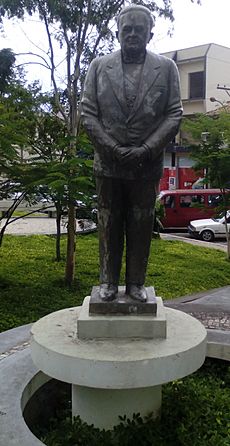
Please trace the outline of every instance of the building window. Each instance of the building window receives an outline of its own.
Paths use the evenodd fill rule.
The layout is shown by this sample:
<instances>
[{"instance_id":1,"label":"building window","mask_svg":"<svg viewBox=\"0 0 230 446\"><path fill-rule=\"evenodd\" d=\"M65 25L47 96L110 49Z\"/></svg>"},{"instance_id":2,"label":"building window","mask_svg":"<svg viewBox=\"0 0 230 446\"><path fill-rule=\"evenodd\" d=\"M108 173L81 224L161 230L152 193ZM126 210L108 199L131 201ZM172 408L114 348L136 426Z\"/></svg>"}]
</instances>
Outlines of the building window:
<instances>
[{"instance_id":1,"label":"building window","mask_svg":"<svg viewBox=\"0 0 230 446\"><path fill-rule=\"evenodd\" d=\"M164 158L164 167L166 168L170 168L172 166L171 161L171 153L165 153Z\"/></svg>"},{"instance_id":2,"label":"building window","mask_svg":"<svg viewBox=\"0 0 230 446\"><path fill-rule=\"evenodd\" d=\"M189 98L192 99L202 99L205 97L204 86L204 73L203 71L201 72L194 72L189 74Z\"/></svg>"},{"instance_id":3,"label":"building window","mask_svg":"<svg viewBox=\"0 0 230 446\"><path fill-rule=\"evenodd\" d=\"M194 165L194 160L188 155L180 155L182 156L178 156L178 158L177 162L179 167L182 168L192 168Z\"/></svg>"}]
</instances>

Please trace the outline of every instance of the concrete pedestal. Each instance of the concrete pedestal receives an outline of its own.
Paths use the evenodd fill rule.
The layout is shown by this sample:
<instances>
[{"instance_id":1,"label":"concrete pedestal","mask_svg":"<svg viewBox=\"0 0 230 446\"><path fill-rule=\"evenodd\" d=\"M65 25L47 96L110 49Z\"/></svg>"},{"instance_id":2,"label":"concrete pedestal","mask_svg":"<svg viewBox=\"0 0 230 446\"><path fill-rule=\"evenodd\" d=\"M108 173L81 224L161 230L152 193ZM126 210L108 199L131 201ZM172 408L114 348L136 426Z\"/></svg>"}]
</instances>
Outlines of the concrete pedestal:
<instances>
[{"instance_id":1,"label":"concrete pedestal","mask_svg":"<svg viewBox=\"0 0 230 446\"><path fill-rule=\"evenodd\" d=\"M157 314L140 314L132 313L128 315L122 314L115 315L113 314L108 315L100 314L90 314L90 301L89 297L86 297L83 303L77 322L77 331L79 339L98 339L102 338L105 339L109 338L113 339L124 338L149 338L153 339L160 338L166 338L167 328L166 319L166 315L162 300L159 296L155 298L157 306Z\"/></svg>"},{"instance_id":2,"label":"concrete pedestal","mask_svg":"<svg viewBox=\"0 0 230 446\"><path fill-rule=\"evenodd\" d=\"M75 416L80 415L82 419L89 424L93 424L99 428L112 429L119 421L119 416L127 415L126 416L132 419L133 413L140 413L144 417L151 413L155 419L160 414L162 395L161 386L155 386L147 388L129 389L122 390L118 389L111 390L103 389L97 389L86 387L72 385L72 415Z\"/></svg>"},{"instance_id":3,"label":"concrete pedestal","mask_svg":"<svg viewBox=\"0 0 230 446\"><path fill-rule=\"evenodd\" d=\"M77 321L81 312L81 307L76 307L55 312L39 320L32 328L32 337L31 344L32 358L37 367L49 376L72 384L73 394L73 415L80 415L83 421L93 424L97 427L108 429L119 423L118 415L126 414L130 416L135 412L139 412L143 416L150 412L157 416L161 405L161 385L170 381L181 378L194 372L203 364L206 352L206 330L202 324L194 318L182 312L168 308L165 309L167 324L167 338L149 339L131 338L79 339L77 331Z\"/></svg>"}]
</instances>

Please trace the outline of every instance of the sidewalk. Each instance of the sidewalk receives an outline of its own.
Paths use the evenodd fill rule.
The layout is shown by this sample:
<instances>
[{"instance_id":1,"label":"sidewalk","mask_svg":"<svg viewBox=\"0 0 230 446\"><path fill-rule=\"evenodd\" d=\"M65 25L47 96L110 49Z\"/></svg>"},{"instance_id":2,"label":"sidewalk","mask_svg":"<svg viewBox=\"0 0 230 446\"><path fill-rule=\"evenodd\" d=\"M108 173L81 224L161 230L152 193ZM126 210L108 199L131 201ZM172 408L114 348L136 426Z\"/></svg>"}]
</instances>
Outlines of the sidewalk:
<instances>
[{"instance_id":1,"label":"sidewalk","mask_svg":"<svg viewBox=\"0 0 230 446\"><path fill-rule=\"evenodd\" d=\"M186 242L184 243L189 243L198 246L203 246L203 247L215 249L224 251L225 253L227 250L227 245L220 242L206 242L201 240L180 236L182 235L179 236L175 234L167 233L161 233L160 236L162 239L167 240L172 240L177 241L175 240Z\"/></svg>"},{"instance_id":2,"label":"sidewalk","mask_svg":"<svg viewBox=\"0 0 230 446\"><path fill-rule=\"evenodd\" d=\"M55 235L57 231L56 228L56 218L40 217L32 217L28 218L24 217L9 224L6 229L5 233L13 235ZM61 233L66 235L67 231L67 219L63 219L61 226ZM92 229L96 226L90 222L85 221L85 232ZM78 220L76 220L76 232L84 232L79 225ZM6 220L2 219L2 226Z\"/></svg>"}]
</instances>

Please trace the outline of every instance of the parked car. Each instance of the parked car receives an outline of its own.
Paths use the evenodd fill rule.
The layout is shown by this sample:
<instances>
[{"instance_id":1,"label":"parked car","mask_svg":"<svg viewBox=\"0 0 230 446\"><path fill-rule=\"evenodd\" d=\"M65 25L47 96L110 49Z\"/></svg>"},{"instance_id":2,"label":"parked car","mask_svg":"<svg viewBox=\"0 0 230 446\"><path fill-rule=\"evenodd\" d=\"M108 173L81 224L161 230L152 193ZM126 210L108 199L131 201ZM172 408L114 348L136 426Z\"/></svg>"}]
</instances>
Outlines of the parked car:
<instances>
[{"instance_id":1,"label":"parked car","mask_svg":"<svg viewBox=\"0 0 230 446\"><path fill-rule=\"evenodd\" d=\"M187 189L185 190L166 190L160 192L158 199L164 208L164 215L161 219L161 223L165 229L170 229L177 228L186 229L191 220L211 218L216 215L216 208L222 203L223 199L220 189Z\"/></svg>"},{"instance_id":2,"label":"parked car","mask_svg":"<svg viewBox=\"0 0 230 446\"><path fill-rule=\"evenodd\" d=\"M217 238L224 238L226 235L225 217L222 214L219 218L215 218L195 220L191 221L188 227L188 231L191 236L198 238L204 241L210 242ZM227 212L227 221L228 231L230 231L230 209Z\"/></svg>"}]
</instances>

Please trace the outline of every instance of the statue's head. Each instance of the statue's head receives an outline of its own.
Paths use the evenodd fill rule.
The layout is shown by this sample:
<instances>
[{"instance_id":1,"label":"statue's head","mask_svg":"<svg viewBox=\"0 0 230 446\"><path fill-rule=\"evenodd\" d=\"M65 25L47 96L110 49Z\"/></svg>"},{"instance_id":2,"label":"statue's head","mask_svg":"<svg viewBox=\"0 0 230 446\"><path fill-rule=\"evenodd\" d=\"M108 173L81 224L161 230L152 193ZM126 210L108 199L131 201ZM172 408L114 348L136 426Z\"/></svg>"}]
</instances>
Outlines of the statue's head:
<instances>
[{"instance_id":1,"label":"statue's head","mask_svg":"<svg viewBox=\"0 0 230 446\"><path fill-rule=\"evenodd\" d=\"M122 51L126 53L136 53L136 54L145 52L146 46L152 37L151 30L154 24L153 18L149 9L143 6L139 5L132 5L122 9L117 19L118 30L116 35L121 46Z\"/></svg>"}]
</instances>

